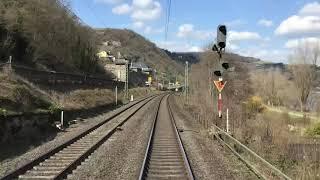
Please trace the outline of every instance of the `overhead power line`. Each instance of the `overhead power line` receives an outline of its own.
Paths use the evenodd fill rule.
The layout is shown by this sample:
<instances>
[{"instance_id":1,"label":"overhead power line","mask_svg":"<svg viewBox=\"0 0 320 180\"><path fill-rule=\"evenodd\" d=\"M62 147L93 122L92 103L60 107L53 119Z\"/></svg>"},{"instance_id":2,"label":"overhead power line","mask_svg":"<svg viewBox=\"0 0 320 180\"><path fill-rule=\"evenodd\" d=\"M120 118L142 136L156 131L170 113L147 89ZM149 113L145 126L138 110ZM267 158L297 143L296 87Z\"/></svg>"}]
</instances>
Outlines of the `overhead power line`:
<instances>
[{"instance_id":1,"label":"overhead power line","mask_svg":"<svg viewBox=\"0 0 320 180\"><path fill-rule=\"evenodd\" d=\"M167 42L168 36L169 25L170 21L171 11L171 0L167 0L167 10L166 15L165 30L165 43Z\"/></svg>"},{"instance_id":2,"label":"overhead power line","mask_svg":"<svg viewBox=\"0 0 320 180\"><path fill-rule=\"evenodd\" d=\"M96 20L100 22L98 23L101 23L106 29L107 26L103 19L102 19L97 15L96 14L94 10L90 4L89 1L84 0L83 2L86 2L87 5L89 10Z\"/></svg>"}]
</instances>

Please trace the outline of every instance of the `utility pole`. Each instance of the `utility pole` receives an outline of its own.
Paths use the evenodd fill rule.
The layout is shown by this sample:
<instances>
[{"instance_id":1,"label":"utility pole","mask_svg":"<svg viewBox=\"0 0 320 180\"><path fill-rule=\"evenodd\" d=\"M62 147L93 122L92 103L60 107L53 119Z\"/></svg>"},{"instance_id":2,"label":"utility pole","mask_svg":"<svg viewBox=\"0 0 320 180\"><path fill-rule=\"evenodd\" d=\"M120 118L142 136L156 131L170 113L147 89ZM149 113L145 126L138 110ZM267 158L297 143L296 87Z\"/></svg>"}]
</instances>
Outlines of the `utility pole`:
<instances>
[{"instance_id":1,"label":"utility pole","mask_svg":"<svg viewBox=\"0 0 320 180\"><path fill-rule=\"evenodd\" d=\"M125 65L126 67L126 73L125 88L125 98L127 101L128 97L128 86L129 72L128 62L127 60Z\"/></svg>"}]
</instances>

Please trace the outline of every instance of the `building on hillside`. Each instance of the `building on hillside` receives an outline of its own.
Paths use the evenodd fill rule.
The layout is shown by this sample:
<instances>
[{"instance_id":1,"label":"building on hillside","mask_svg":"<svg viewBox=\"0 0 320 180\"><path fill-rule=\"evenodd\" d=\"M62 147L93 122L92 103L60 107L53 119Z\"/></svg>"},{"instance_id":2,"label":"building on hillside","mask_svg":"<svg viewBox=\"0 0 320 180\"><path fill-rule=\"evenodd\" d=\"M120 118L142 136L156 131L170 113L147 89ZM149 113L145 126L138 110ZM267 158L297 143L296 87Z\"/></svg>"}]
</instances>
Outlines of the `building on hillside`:
<instances>
[{"instance_id":1,"label":"building on hillside","mask_svg":"<svg viewBox=\"0 0 320 180\"><path fill-rule=\"evenodd\" d=\"M126 75L127 77L126 67L128 63L128 61L124 59L114 59L116 60L112 63L108 63L105 65L105 69L113 74L119 81L124 82L126 81Z\"/></svg>"},{"instance_id":2,"label":"building on hillside","mask_svg":"<svg viewBox=\"0 0 320 180\"><path fill-rule=\"evenodd\" d=\"M153 69L149 67L145 64L141 62L133 63L132 61L130 64L130 67L129 67L131 71L137 72L141 72L149 75L152 74Z\"/></svg>"},{"instance_id":3,"label":"building on hillside","mask_svg":"<svg viewBox=\"0 0 320 180\"><path fill-rule=\"evenodd\" d=\"M102 58L107 58L108 55L106 51L102 51L98 53L97 52L97 56L101 59Z\"/></svg>"}]
</instances>

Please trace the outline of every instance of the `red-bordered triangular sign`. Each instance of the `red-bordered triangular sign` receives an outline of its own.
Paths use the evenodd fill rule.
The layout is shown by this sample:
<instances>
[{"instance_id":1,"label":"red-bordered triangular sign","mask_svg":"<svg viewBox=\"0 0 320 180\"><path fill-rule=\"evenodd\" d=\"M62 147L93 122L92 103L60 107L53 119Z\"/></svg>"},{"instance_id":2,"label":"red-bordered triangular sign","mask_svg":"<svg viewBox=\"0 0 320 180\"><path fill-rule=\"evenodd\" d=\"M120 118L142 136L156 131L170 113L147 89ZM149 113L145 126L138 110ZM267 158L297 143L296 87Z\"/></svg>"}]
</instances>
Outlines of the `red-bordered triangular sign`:
<instances>
[{"instance_id":1,"label":"red-bordered triangular sign","mask_svg":"<svg viewBox=\"0 0 320 180\"><path fill-rule=\"evenodd\" d=\"M219 92L223 92L222 91L225 86L227 82L228 81L214 81L214 83L216 87Z\"/></svg>"}]
</instances>

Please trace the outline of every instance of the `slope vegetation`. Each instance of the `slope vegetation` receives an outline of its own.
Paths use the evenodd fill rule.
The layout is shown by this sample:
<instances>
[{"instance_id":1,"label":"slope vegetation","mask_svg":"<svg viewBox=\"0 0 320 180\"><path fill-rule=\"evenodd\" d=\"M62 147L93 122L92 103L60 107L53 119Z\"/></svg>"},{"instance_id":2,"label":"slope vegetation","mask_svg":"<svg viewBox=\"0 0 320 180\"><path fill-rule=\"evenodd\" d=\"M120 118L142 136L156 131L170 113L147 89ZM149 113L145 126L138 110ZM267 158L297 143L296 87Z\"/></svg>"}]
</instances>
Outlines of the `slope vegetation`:
<instances>
[{"instance_id":1,"label":"slope vegetation","mask_svg":"<svg viewBox=\"0 0 320 180\"><path fill-rule=\"evenodd\" d=\"M111 51L111 53L115 55L119 52L126 58L135 62L139 61L145 63L149 66L159 71L169 73L176 72L183 73L183 66L179 63L175 61L163 50L159 48L153 43L148 40L142 36L130 30L124 29L112 29L108 28L106 29L96 29L97 37L97 42L100 50ZM109 44L113 42L117 42L117 46Z\"/></svg>"}]
</instances>

